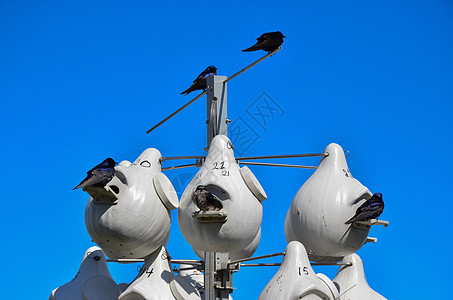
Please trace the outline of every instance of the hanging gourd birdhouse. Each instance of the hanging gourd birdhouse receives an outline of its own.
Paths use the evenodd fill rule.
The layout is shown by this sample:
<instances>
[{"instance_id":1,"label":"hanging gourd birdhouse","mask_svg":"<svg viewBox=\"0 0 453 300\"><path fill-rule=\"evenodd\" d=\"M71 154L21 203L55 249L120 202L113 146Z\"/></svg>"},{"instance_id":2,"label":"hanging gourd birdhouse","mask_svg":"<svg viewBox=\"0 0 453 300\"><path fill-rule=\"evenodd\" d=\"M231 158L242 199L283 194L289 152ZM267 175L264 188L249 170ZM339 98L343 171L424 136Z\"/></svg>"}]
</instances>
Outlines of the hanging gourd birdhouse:
<instances>
[{"instance_id":1,"label":"hanging gourd birdhouse","mask_svg":"<svg viewBox=\"0 0 453 300\"><path fill-rule=\"evenodd\" d=\"M340 267L338 272L333 281L339 291L340 295L339 300L357 299L378 300L387 300L384 297L372 289L367 283L361 258L356 253L344 257L343 261L344 265Z\"/></svg>"},{"instance_id":2,"label":"hanging gourd birdhouse","mask_svg":"<svg viewBox=\"0 0 453 300\"><path fill-rule=\"evenodd\" d=\"M105 256L102 250L98 246L93 246L87 250L83 258L79 269L74 279L52 291L49 300L70 300L93 299L117 299L120 294L120 289L112 278L108 269Z\"/></svg>"},{"instance_id":3,"label":"hanging gourd birdhouse","mask_svg":"<svg viewBox=\"0 0 453 300\"><path fill-rule=\"evenodd\" d=\"M296 240L302 243L307 250L311 260L318 261L339 261L345 256L355 252L365 243L369 232L369 227L357 228L351 224L345 224L355 213L359 205L372 196L369 190L356 179L352 177L347 165L343 149L337 144L332 143L324 150L329 154L322 159L317 169L298 191L288 211L285 222L285 234L288 242Z\"/></svg>"},{"instance_id":4,"label":"hanging gourd birdhouse","mask_svg":"<svg viewBox=\"0 0 453 300\"><path fill-rule=\"evenodd\" d=\"M262 219L262 208L261 201L267 197L254 176L248 168L240 168L234 157L232 144L225 135L216 135L211 142L206 159L198 172L183 193L178 214L179 226L184 237L191 245L197 254L201 256L203 252L228 252L232 258L252 256L258 245L260 236L260 227Z\"/></svg>"},{"instance_id":5,"label":"hanging gourd birdhouse","mask_svg":"<svg viewBox=\"0 0 453 300\"><path fill-rule=\"evenodd\" d=\"M333 283L323 274L316 274L312 268L308 259L306 250L300 242L292 241L287 246L283 260L278 271L263 290L258 299L259 300L290 299L316 299L331 300L338 299L339 293Z\"/></svg>"},{"instance_id":6,"label":"hanging gourd birdhouse","mask_svg":"<svg viewBox=\"0 0 453 300\"><path fill-rule=\"evenodd\" d=\"M176 192L167 177L161 172L160 153L157 149L149 148L142 153L133 164L125 160L115 167L115 176L107 185L105 189L109 191L111 196L116 201L108 201L108 197L90 198L85 208L85 221L88 232L95 243L99 245L110 258L141 258L149 255L168 242L170 229L171 218L170 211L178 206L178 200Z\"/></svg>"}]
</instances>

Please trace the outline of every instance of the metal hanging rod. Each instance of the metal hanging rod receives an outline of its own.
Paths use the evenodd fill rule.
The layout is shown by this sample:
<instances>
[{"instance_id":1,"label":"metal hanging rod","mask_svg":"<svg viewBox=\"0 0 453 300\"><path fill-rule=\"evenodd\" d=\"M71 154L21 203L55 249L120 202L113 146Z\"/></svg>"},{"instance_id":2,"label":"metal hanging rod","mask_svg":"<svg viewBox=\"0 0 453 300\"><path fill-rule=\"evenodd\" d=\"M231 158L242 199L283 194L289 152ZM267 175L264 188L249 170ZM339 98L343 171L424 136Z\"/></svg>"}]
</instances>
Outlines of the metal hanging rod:
<instances>
[{"instance_id":1,"label":"metal hanging rod","mask_svg":"<svg viewBox=\"0 0 453 300\"><path fill-rule=\"evenodd\" d=\"M206 89L205 91L204 91L193 99L188 102L183 106L171 114L163 120L154 126L146 132L148 134L155 129L171 118L178 113L188 106L207 93ZM226 80L222 82L225 83L234 78L265 59L274 54L282 49L283 48L279 47L277 49L270 53L269 53L251 64L237 72L231 76L226 79Z\"/></svg>"},{"instance_id":2,"label":"metal hanging rod","mask_svg":"<svg viewBox=\"0 0 453 300\"><path fill-rule=\"evenodd\" d=\"M178 113L191 104L201 97L207 93L207 91L203 91L202 93L197 96L193 99L188 102L183 106L177 110L160 122L146 132L147 134L149 133L171 118Z\"/></svg>"},{"instance_id":3,"label":"metal hanging rod","mask_svg":"<svg viewBox=\"0 0 453 300\"><path fill-rule=\"evenodd\" d=\"M175 259L171 259L171 263L176 264L181 264L198 265L202 265L204 264L203 261L199 260L193 260ZM146 259L142 258L143 259L132 259L124 258L120 258L118 259L106 259L107 262L129 263L138 263L145 262Z\"/></svg>"},{"instance_id":4,"label":"metal hanging rod","mask_svg":"<svg viewBox=\"0 0 453 300\"><path fill-rule=\"evenodd\" d=\"M239 160L245 160L264 159L269 159L286 158L305 157L315 157L320 156L324 157L329 155L329 153L325 152L327 153L322 153L302 154L284 155L264 156L244 157L238 157L234 159Z\"/></svg>"},{"instance_id":5,"label":"metal hanging rod","mask_svg":"<svg viewBox=\"0 0 453 300\"><path fill-rule=\"evenodd\" d=\"M252 267L271 266L281 266L281 263L262 263L242 264L241 262L240 266L243 267ZM352 266L352 263L309 263L313 266Z\"/></svg>"},{"instance_id":6,"label":"metal hanging rod","mask_svg":"<svg viewBox=\"0 0 453 300\"><path fill-rule=\"evenodd\" d=\"M254 165L267 166L286 167L298 168L311 169L317 169L317 167L315 166L307 166L299 165L283 164L267 163L249 162L244 162L240 161L237 163L244 165Z\"/></svg>"},{"instance_id":7,"label":"metal hanging rod","mask_svg":"<svg viewBox=\"0 0 453 300\"><path fill-rule=\"evenodd\" d=\"M274 54L282 49L283 48L279 47L277 49L271 52L259 59L253 63L242 69L226 79L224 82L225 83L229 81L257 64L267 58Z\"/></svg>"},{"instance_id":8,"label":"metal hanging rod","mask_svg":"<svg viewBox=\"0 0 453 300\"><path fill-rule=\"evenodd\" d=\"M169 167L161 168L161 170L170 170L186 168L191 167L197 167L200 165L196 164L187 164L185 165L173 166Z\"/></svg>"},{"instance_id":9,"label":"metal hanging rod","mask_svg":"<svg viewBox=\"0 0 453 300\"><path fill-rule=\"evenodd\" d=\"M313 265L316 266L352 266L352 263L310 263L313 267Z\"/></svg>"},{"instance_id":10,"label":"metal hanging rod","mask_svg":"<svg viewBox=\"0 0 453 300\"><path fill-rule=\"evenodd\" d=\"M284 255L287 253L285 252L282 252L278 253L266 255L254 257L249 258L239 259L231 261L228 262L228 265L239 263L247 261L255 260L272 257Z\"/></svg>"},{"instance_id":11,"label":"metal hanging rod","mask_svg":"<svg viewBox=\"0 0 453 300\"><path fill-rule=\"evenodd\" d=\"M258 263L246 264L242 264L241 262L240 267L253 267L270 266L279 266L282 264L280 263Z\"/></svg>"},{"instance_id":12,"label":"metal hanging rod","mask_svg":"<svg viewBox=\"0 0 453 300\"><path fill-rule=\"evenodd\" d=\"M136 263L145 262L145 259L132 259L124 258L121 258L117 259L106 259L107 262L111 262L124 263Z\"/></svg>"},{"instance_id":13,"label":"metal hanging rod","mask_svg":"<svg viewBox=\"0 0 453 300\"><path fill-rule=\"evenodd\" d=\"M207 157L205 156L176 156L172 157L162 157L158 160L161 162L168 160L176 160L193 159L204 159Z\"/></svg>"},{"instance_id":14,"label":"metal hanging rod","mask_svg":"<svg viewBox=\"0 0 453 300\"><path fill-rule=\"evenodd\" d=\"M205 263L201 260L192 260L176 259L171 259L171 263L176 264L181 264L198 265L202 265Z\"/></svg>"}]
</instances>

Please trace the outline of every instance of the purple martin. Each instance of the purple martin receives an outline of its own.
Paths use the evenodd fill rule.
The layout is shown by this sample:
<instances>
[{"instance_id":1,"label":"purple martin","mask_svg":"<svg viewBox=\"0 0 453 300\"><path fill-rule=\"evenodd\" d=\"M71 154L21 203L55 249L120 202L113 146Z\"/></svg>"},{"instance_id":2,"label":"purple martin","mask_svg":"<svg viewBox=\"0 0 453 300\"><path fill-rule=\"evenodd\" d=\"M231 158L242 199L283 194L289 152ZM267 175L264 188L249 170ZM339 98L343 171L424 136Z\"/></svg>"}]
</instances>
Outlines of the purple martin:
<instances>
[{"instance_id":1,"label":"purple martin","mask_svg":"<svg viewBox=\"0 0 453 300\"><path fill-rule=\"evenodd\" d=\"M222 210L223 206L219 198L215 195L208 191L207 192L206 186L202 185L199 185L194 192L192 199L195 204L200 210L201 211L217 211Z\"/></svg>"},{"instance_id":2,"label":"purple martin","mask_svg":"<svg viewBox=\"0 0 453 300\"><path fill-rule=\"evenodd\" d=\"M375 219L380 216L384 208L384 204L383 199L381 193L375 193L372 197L364 202L357 210L355 215L349 220L345 224L353 223L359 221L363 221L373 219Z\"/></svg>"},{"instance_id":3,"label":"purple martin","mask_svg":"<svg viewBox=\"0 0 453 300\"><path fill-rule=\"evenodd\" d=\"M277 49L283 42L283 38L285 38L285 36L279 31L275 31L277 32L271 32L262 34L261 36L257 38L257 43L254 45L246 49L242 50L242 52L249 52L253 51L262 50L269 52L271 52Z\"/></svg>"},{"instance_id":4,"label":"purple martin","mask_svg":"<svg viewBox=\"0 0 453 300\"><path fill-rule=\"evenodd\" d=\"M116 162L111 158L107 158L101 163L96 166L87 172L88 176L77 186L73 189L83 188L84 189L91 186L104 187L112 179L115 174L115 168Z\"/></svg>"},{"instance_id":5,"label":"purple martin","mask_svg":"<svg viewBox=\"0 0 453 300\"><path fill-rule=\"evenodd\" d=\"M206 79L211 75L216 75L217 68L215 66L211 65L210 65L201 73L198 76L193 82L193 84L187 89L180 94L186 94L186 95L193 91L198 90L205 90L206 88L207 83Z\"/></svg>"}]
</instances>

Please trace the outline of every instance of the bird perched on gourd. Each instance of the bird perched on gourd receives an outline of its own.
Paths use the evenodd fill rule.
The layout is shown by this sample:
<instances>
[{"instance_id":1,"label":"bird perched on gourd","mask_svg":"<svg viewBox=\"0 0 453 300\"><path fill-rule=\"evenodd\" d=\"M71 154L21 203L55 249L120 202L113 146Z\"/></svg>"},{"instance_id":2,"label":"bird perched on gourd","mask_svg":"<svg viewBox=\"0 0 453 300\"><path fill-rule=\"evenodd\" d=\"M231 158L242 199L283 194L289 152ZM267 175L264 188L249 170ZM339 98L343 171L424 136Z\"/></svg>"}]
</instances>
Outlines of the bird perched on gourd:
<instances>
[{"instance_id":1,"label":"bird perched on gourd","mask_svg":"<svg viewBox=\"0 0 453 300\"><path fill-rule=\"evenodd\" d=\"M223 206L219 198L215 195L208 191L204 185L199 185L195 190L192 199L194 203L200 210L201 211L217 211L222 210Z\"/></svg>"},{"instance_id":2,"label":"bird perched on gourd","mask_svg":"<svg viewBox=\"0 0 453 300\"><path fill-rule=\"evenodd\" d=\"M82 188L85 189L92 186L101 187L105 186L113 178L115 174L115 170L114 168L117 163L113 159L109 157L99 164L87 172L88 176L77 186L74 189Z\"/></svg>"},{"instance_id":3,"label":"bird perched on gourd","mask_svg":"<svg viewBox=\"0 0 453 300\"><path fill-rule=\"evenodd\" d=\"M375 219L380 216L384 208L384 204L383 199L381 193L377 192L371 198L367 200L356 210L356 214L344 224L350 224L359 221L364 221L372 219Z\"/></svg>"}]
</instances>

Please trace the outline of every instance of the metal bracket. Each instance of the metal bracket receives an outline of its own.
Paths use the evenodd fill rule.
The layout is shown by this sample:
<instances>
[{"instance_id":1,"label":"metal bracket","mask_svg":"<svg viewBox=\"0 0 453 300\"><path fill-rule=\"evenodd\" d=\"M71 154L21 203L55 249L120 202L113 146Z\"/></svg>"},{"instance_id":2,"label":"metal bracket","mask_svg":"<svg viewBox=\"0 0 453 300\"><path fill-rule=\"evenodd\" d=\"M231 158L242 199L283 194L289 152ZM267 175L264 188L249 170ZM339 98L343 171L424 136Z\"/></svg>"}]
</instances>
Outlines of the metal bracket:
<instances>
[{"instance_id":1,"label":"metal bracket","mask_svg":"<svg viewBox=\"0 0 453 300\"><path fill-rule=\"evenodd\" d=\"M200 223L225 223L227 220L227 213L220 211L200 211L192 213L192 217L195 219Z\"/></svg>"},{"instance_id":2,"label":"metal bracket","mask_svg":"<svg viewBox=\"0 0 453 300\"><path fill-rule=\"evenodd\" d=\"M91 186L87 188L82 189L85 191L92 197L95 204L106 204L115 205L118 203L118 199L117 192L116 194L110 186L99 187L93 186Z\"/></svg>"},{"instance_id":3,"label":"metal bracket","mask_svg":"<svg viewBox=\"0 0 453 300\"><path fill-rule=\"evenodd\" d=\"M382 225L385 227L387 227L389 225L389 221L380 220L376 219L369 219L371 220L362 221L358 221L353 223L353 225L355 228L362 229L369 229L374 225Z\"/></svg>"}]
</instances>

